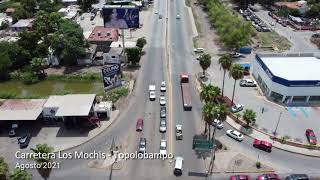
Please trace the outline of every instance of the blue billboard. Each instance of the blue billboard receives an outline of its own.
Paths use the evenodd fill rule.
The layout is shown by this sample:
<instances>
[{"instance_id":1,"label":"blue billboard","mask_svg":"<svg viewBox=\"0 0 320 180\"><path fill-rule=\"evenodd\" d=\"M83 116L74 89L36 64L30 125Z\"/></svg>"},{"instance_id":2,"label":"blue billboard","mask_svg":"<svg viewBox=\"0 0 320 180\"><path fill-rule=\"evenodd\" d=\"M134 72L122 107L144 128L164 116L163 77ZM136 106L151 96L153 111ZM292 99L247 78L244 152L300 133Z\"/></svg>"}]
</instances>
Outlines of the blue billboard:
<instances>
[{"instance_id":1,"label":"blue billboard","mask_svg":"<svg viewBox=\"0 0 320 180\"><path fill-rule=\"evenodd\" d=\"M139 9L135 7L120 7L105 6L103 9L104 27L109 28L117 28L122 29L135 28L139 28Z\"/></svg>"}]
</instances>

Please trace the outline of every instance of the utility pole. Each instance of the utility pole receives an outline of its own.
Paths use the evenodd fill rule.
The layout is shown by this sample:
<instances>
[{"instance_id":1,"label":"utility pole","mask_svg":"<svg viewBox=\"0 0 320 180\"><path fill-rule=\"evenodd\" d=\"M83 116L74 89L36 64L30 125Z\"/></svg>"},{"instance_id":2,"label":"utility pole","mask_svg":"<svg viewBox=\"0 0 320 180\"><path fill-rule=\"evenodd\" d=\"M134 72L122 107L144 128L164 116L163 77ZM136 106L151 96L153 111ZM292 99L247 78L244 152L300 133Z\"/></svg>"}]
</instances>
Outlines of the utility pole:
<instances>
[{"instance_id":1,"label":"utility pole","mask_svg":"<svg viewBox=\"0 0 320 180\"><path fill-rule=\"evenodd\" d=\"M281 118L282 112L280 112L278 120L276 126L274 133L273 133L275 137L277 129Z\"/></svg>"}]
</instances>

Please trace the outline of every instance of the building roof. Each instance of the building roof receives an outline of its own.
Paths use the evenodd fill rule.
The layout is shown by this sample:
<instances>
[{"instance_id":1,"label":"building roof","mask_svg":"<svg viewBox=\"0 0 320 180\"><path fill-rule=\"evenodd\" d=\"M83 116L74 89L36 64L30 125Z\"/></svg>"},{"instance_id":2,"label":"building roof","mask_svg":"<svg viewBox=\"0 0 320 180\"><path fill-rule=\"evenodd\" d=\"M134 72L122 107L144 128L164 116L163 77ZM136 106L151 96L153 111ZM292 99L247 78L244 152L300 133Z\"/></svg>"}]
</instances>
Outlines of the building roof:
<instances>
[{"instance_id":1,"label":"building roof","mask_svg":"<svg viewBox=\"0 0 320 180\"><path fill-rule=\"evenodd\" d=\"M131 48L136 47L136 42L131 42L133 41L129 42L131 41L126 41L125 44L126 49L127 48ZM110 46L111 47L122 47L122 41L115 41L117 42L112 42Z\"/></svg>"},{"instance_id":2,"label":"building roof","mask_svg":"<svg viewBox=\"0 0 320 180\"><path fill-rule=\"evenodd\" d=\"M31 25L32 25L32 23L34 19L20 19L19 21L12 25L12 27L16 28L23 27L27 27Z\"/></svg>"},{"instance_id":3,"label":"building roof","mask_svg":"<svg viewBox=\"0 0 320 180\"><path fill-rule=\"evenodd\" d=\"M279 7L286 6L287 8L294 9L298 9L302 7L303 6L303 2L299 1L295 1L297 2L276 2L275 5Z\"/></svg>"},{"instance_id":4,"label":"building roof","mask_svg":"<svg viewBox=\"0 0 320 180\"><path fill-rule=\"evenodd\" d=\"M15 12L15 8L7 8L5 11L5 13L11 13Z\"/></svg>"},{"instance_id":5,"label":"building roof","mask_svg":"<svg viewBox=\"0 0 320 180\"><path fill-rule=\"evenodd\" d=\"M88 41L99 41L103 42L108 41L114 42L112 41L118 41L118 38L119 34L117 29L113 28L106 28L102 26L96 26L92 31L89 37L88 36Z\"/></svg>"},{"instance_id":6,"label":"building roof","mask_svg":"<svg viewBox=\"0 0 320 180\"><path fill-rule=\"evenodd\" d=\"M320 79L320 59L311 56L307 57L298 56L294 57L284 56L286 57L274 57L270 56L262 57L264 56L260 57L263 62L271 72L274 75L287 80L296 81L302 80L307 81L319 81Z\"/></svg>"},{"instance_id":7,"label":"building roof","mask_svg":"<svg viewBox=\"0 0 320 180\"><path fill-rule=\"evenodd\" d=\"M63 3L77 3L77 0L62 0Z\"/></svg>"},{"instance_id":8,"label":"building roof","mask_svg":"<svg viewBox=\"0 0 320 180\"><path fill-rule=\"evenodd\" d=\"M64 96L59 96L55 95L57 96L50 96L47 100L43 107L46 108L59 107L62 103L64 100Z\"/></svg>"},{"instance_id":9,"label":"building roof","mask_svg":"<svg viewBox=\"0 0 320 180\"><path fill-rule=\"evenodd\" d=\"M64 95L63 97L63 101L60 105L56 113L56 116L61 116L59 117L66 116L86 116L88 115L90 111L96 96L95 94L71 94L69 95Z\"/></svg>"},{"instance_id":10,"label":"building roof","mask_svg":"<svg viewBox=\"0 0 320 180\"><path fill-rule=\"evenodd\" d=\"M42 111L43 105L45 104L46 100L47 99L15 99L13 100L9 99L11 100L6 100L0 107L0 120L36 120L41 113Z\"/></svg>"}]
</instances>

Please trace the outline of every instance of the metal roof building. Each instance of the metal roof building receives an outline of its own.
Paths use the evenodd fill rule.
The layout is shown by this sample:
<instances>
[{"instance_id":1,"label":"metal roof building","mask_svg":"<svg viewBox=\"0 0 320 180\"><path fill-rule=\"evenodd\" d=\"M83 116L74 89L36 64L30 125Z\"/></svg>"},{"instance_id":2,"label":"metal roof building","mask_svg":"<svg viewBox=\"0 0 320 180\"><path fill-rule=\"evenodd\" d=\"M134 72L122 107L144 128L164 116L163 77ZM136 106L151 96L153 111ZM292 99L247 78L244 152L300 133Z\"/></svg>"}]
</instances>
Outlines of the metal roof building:
<instances>
[{"instance_id":1,"label":"metal roof building","mask_svg":"<svg viewBox=\"0 0 320 180\"><path fill-rule=\"evenodd\" d=\"M257 54L254 62L253 63L253 71L252 73L264 94L271 99L277 102L293 105L297 104L301 104L305 105L310 104L320 104L320 59L311 54Z\"/></svg>"},{"instance_id":2,"label":"metal roof building","mask_svg":"<svg viewBox=\"0 0 320 180\"><path fill-rule=\"evenodd\" d=\"M0 120L35 120L38 118L42 111L43 105L45 104L46 100L47 99L9 99L11 100L6 100L0 107Z\"/></svg>"},{"instance_id":3,"label":"metal roof building","mask_svg":"<svg viewBox=\"0 0 320 180\"><path fill-rule=\"evenodd\" d=\"M92 111L93 111L93 106L95 99L96 95L94 94L72 94L68 95L64 95L63 98L62 102L59 105L59 107L56 112L55 116L63 117L72 116L88 116L89 112Z\"/></svg>"}]
</instances>

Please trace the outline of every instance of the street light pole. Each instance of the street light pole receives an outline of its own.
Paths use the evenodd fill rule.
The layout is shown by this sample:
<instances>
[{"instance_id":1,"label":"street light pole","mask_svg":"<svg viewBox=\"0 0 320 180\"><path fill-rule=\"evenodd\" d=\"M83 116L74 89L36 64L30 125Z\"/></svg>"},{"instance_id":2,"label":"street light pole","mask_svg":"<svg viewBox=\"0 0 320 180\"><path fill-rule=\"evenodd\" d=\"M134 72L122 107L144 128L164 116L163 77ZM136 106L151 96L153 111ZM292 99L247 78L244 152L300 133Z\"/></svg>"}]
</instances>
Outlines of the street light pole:
<instances>
[{"instance_id":1,"label":"street light pole","mask_svg":"<svg viewBox=\"0 0 320 180\"><path fill-rule=\"evenodd\" d=\"M274 137L276 134L276 132L281 118L282 112L280 112L279 116L276 127L274 133Z\"/></svg>"}]
</instances>

